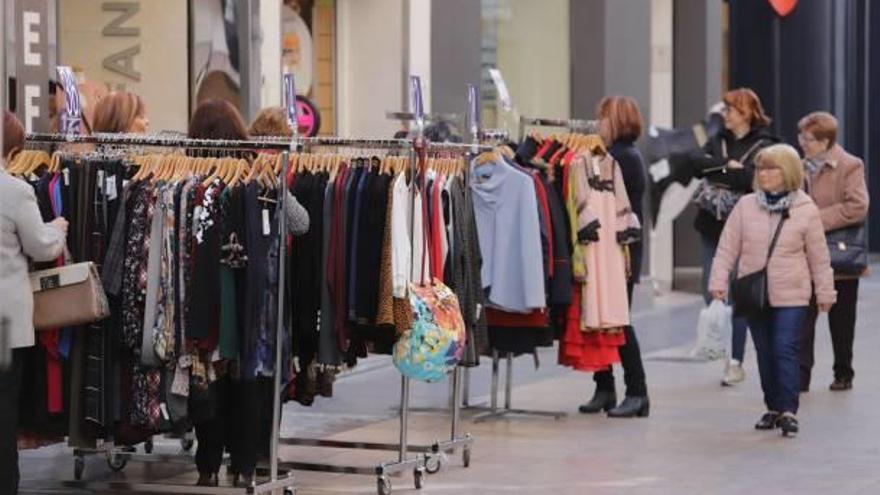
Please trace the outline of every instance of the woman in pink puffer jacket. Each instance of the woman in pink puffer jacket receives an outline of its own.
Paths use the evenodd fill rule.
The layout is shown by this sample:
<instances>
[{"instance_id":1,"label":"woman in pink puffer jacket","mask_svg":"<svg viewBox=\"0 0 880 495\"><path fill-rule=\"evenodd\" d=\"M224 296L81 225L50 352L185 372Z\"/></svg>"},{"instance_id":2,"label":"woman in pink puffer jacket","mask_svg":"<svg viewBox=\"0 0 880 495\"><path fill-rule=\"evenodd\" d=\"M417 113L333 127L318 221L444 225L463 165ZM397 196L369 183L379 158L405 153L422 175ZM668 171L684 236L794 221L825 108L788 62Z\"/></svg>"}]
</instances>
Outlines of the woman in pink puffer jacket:
<instances>
[{"instance_id":1,"label":"woman in pink puffer jacket","mask_svg":"<svg viewBox=\"0 0 880 495\"><path fill-rule=\"evenodd\" d=\"M837 299L825 236L818 209L808 195L802 191L803 169L797 151L789 145L779 144L763 149L756 158L755 192L745 196L738 202L725 225L713 263L709 289L716 299L726 300L730 275L737 262L739 278L766 268L769 307L761 315L748 319L757 352L760 377L767 411L755 425L756 429L769 430L779 427L785 436L797 434L799 427L796 417L799 401L799 346L804 320L814 287L819 310L826 313ZM772 237L784 216L785 220L771 258L767 258Z\"/></svg>"}]
</instances>

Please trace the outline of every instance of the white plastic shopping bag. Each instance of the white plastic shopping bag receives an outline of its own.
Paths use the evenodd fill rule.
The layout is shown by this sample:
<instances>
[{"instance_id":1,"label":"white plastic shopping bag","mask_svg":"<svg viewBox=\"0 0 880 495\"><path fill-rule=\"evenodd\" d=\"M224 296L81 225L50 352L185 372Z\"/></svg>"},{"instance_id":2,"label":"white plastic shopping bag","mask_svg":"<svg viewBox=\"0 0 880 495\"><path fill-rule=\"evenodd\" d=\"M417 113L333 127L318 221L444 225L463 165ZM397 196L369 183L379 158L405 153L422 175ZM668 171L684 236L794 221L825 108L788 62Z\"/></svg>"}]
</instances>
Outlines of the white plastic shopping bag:
<instances>
[{"instance_id":1,"label":"white plastic shopping bag","mask_svg":"<svg viewBox=\"0 0 880 495\"><path fill-rule=\"evenodd\" d=\"M732 331L732 309L720 300L713 300L711 304L700 311L697 328L697 343L691 353L693 357L711 360L723 358L726 354L727 344L730 340Z\"/></svg>"}]
</instances>

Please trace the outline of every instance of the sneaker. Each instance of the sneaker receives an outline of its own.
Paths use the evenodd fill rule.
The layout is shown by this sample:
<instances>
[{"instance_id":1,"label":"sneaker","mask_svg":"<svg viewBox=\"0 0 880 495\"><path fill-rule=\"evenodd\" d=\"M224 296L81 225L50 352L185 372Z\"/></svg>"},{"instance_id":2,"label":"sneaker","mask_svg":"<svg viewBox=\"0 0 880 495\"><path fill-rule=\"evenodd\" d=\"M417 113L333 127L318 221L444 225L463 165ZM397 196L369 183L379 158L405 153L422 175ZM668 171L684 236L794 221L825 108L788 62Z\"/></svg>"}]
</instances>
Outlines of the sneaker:
<instances>
[{"instance_id":1,"label":"sneaker","mask_svg":"<svg viewBox=\"0 0 880 495\"><path fill-rule=\"evenodd\" d=\"M799 431L799 423L795 416L789 413L785 413L779 417L777 424L783 437L793 437L797 435Z\"/></svg>"},{"instance_id":2,"label":"sneaker","mask_svg":"<svg viewBox=\"0 0 880 495\"><path fill-rule=\"evenodd\" d=\"M731 360L726 367L724 375L722 379L722 386L732 386L742 382L745 380L745 372L740 362L735 360Z\"/></svg>"},{"instance_id":3,"label":"sneaker","mask_svg":"<svg viewBox=\"0 0 880 495\"><path fill-rule=\"evenodd\" d=\"M776 412L772 411L768 411L763 415L755 425L755 430L771 430L777 427L780 414Z\"/></svg>"}]
</instances>

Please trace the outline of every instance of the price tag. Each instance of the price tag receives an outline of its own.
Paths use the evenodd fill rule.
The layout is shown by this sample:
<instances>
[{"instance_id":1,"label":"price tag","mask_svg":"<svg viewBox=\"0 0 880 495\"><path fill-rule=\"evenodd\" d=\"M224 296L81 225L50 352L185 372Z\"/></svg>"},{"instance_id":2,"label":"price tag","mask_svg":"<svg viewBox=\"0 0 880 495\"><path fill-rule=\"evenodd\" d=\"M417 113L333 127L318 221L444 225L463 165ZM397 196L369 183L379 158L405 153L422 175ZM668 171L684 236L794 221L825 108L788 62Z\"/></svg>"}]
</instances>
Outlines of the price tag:
<instances>
[{"instance_id":1,"label":"price tag","mask_svg":"<svg viewBox=\"0 0 880 495\"><path fill-rule=\"evenodd\" d=\"M70 169L66 168L62 170L62 173L65 187L70 185L69 170Z\"/></svg>"},{"instance_id":2,"label":"price tag","mask_svg":"<svg viewBox=\"0 0 880 495\"><path fill-rule=\"evenodd\" d=\"M269 236L271 232L270 218L268 209L262 209L262 220L263 236Z\"/></svg>"},{"instance_id":3,"label":"price tag","mask_svg":"<svg viewBox=\"0 0 880 495\"><path fill-rule=\"evenodd\" d=\"M500 102L502 110L509 112L513 107L511 97L505 82L500 72L497 68L490 68L489 73L497 90L499 102Z\"/></svg>"},{"instance_id":4,"label":"price tag","mask_svg":"<svg viewBox=\"0 0 880 495\"><path fill-rule=\"evenodd\" d=\"M105 186L105 193L107 197L108 201L113 201L118 197L117 184L115 175L111 175L106 179Z\"/></svg>"}]
</instances>

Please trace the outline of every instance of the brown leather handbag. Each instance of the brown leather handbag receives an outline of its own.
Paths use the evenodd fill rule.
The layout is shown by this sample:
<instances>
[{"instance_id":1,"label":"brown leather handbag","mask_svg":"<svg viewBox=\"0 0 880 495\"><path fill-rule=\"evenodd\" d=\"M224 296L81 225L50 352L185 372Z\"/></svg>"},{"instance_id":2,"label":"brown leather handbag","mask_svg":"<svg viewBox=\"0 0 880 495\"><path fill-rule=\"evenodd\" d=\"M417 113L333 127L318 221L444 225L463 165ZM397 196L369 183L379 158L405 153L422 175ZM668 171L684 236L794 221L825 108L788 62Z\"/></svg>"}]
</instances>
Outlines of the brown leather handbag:
<instances>
[{"instance_id":1,"label":"brown leather handbag","mask_svg":"<svg viewBox=\"0 0 880 495\"><path fill-rule=\"evenodd\" d=\"M30 280L33 292L34 306L33 322L36 330L41 330L73 326L91 323L104 319L110 314L109 305L95 264L91 262L83 262L30 273Z\"/></svg>"}]
</instances>

